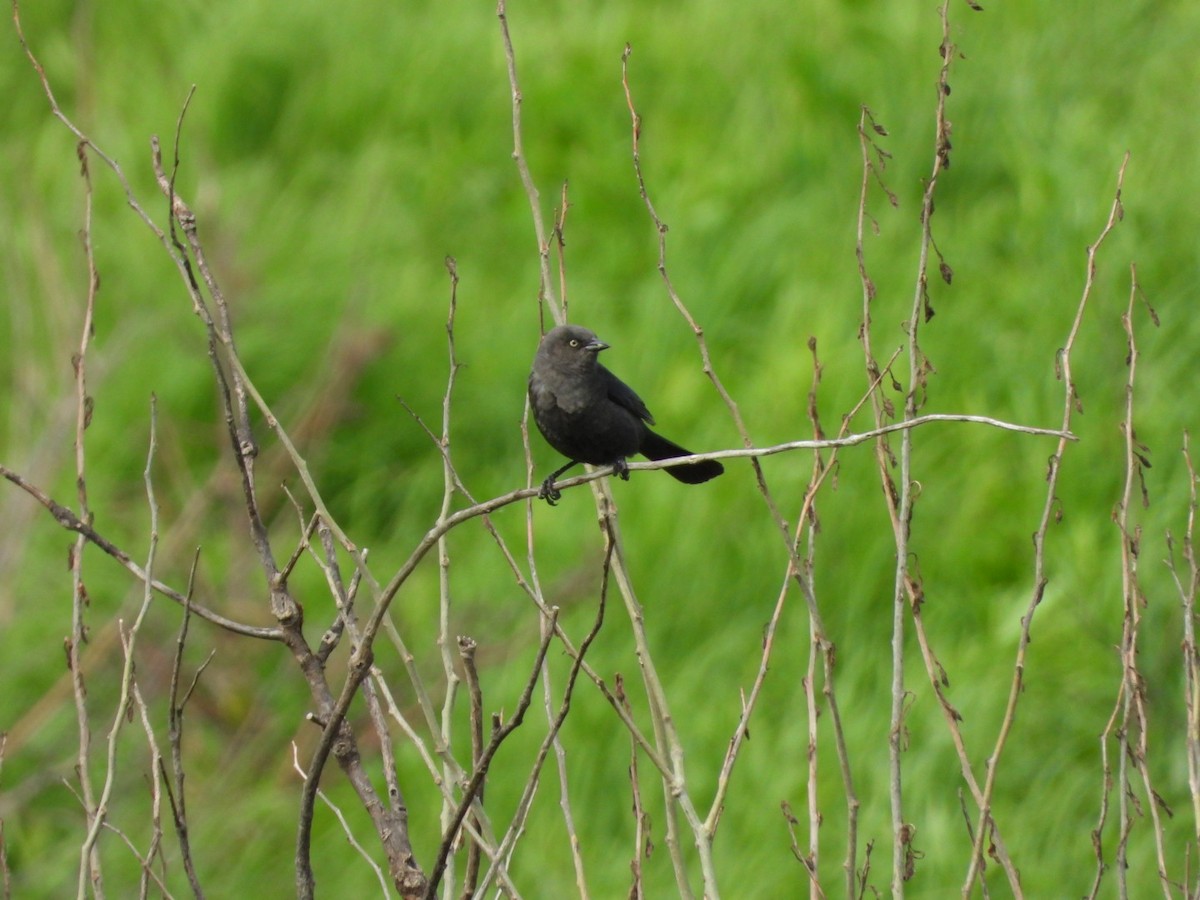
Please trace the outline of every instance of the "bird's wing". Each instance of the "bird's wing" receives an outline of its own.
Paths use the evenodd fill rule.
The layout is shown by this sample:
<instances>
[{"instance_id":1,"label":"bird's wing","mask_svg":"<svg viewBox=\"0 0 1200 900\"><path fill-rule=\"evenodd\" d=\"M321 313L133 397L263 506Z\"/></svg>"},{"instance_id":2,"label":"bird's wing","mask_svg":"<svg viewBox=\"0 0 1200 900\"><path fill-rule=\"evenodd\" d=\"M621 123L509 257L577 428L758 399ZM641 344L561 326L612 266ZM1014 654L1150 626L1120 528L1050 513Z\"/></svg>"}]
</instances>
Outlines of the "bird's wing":
<instances>
[{"instance_id":1,"label":"bird's wing","mask_svg":"<svg viewBox=\"0 0 1200 900\"><path fill-rule=\"evenodd\" d=\"M615 403L651 425L656 424L653 417L642 400L635 391L601 365L599 370L602 371L606 379L608 397Z\"/></svg>"}]
</instances>

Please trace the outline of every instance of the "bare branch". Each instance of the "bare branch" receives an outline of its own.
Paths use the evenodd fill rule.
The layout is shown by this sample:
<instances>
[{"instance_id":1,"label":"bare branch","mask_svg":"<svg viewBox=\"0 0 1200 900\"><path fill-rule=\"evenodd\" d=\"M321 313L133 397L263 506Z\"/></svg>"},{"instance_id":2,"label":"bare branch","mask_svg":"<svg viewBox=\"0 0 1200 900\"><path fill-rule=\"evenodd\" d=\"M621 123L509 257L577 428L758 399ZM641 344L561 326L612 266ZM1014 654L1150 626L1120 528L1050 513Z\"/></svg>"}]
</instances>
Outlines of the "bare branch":
<instances>
[{"instance_id":1,"label":"bare branch","mask_svg":"<svg viewBox=\"0 0 1200 900\"><path fill-rule=\"evenodd\" d=\"M66 507L56 502L43 491L30 483L19 474L0 463L0 475L24 491L45 508L60 526L81 536L83 540L97 547L114 559L143 584L148 584L159 594L170 599L182 607L187 606L200 617L234 634L265 640L282 640L280 629L251 626L228 619L204 607L192 603L186 594L150 577L127 553L108 540L95 529Z\"/></svg>"},{"instance_id":2,"label":"bare branch","mask_svg":"<svg viewBox=\"0 0 1200 900\"><path fill-rule=\"evenodd\" d=\"M437 894L437 888L446 865L451 847L467 813L482 787L492 760L498 749L513 731L521 725L532 698L553 633L550 628L540 643L535 662L511 719L494 732L463 792L463 796L451 820L451 825L443 835L437 859L430 871L424 897L428 900L434 900Z\"/></svg>"},{"instance_id":3,"label":"bare branch","mask_svg":"<svg viewBox=\"0 0 1200 900\"><path fill-rule=\"evenodd\" d=\"M982 844L990 815L990 805L1000 759L1015 720L1017 703L1024 689L1024 674L1033 618L1047 587L1045 544L1050 525L1059 518L1057 487L1069 429L1075 412L1079 410L1079 399L1071 372L1072 355L1085 311L1094 289L1097 253L1122 216L1121 195L1124 176L1130 157L1126 154L1117 173L1115 194L1108 218L1095 241L1088 249L1085 283L1065 345L1057 354L1056 370L1064 384L1062 428L1063 435L1050 459L1047 474L1047 491L1040 520L1033 537L1034 553L1034 581L1028 606L1021 620L1021 628L1007 704L993 750L989 756L982 795L977 797L979 816L971 862L964 885L965 892L975 883L981 862ZM1095 833L1098 841L1099 826Z\"/></svg>"},{"instance_id":4,"label":"bare branch","mask_svg":"<svg viewBox=\"0 0 1200 900\"><path fill-rule=\"evenodd\" d=\"M334 814L342 828L348 842L363 859L375 874L380 886L381 896L386 900L391 896L385 876L382 870L375 862L367 851L356 838L342 810L326 796L324 792L318 791L318 796ZM293 767L303 780L308 776L304 771L299 760L299 749L293 741L292 747Z\"/></svg>"},{"instance_id":5,"label":"bare branch","mask_svg":"<svg viewBox=\"0 0 1200 900\"><path fill-rule=\"evenodd\" d=\"M172 813L174 827L180 847L180 854L194 897L203 900L204 895L195 868L186 809L185 772L182 745L184 709L201 675L215 654L214 650L197 669L187 690L180 697L180 680L191 612L190 601L199 556L198 552L193 560L183 612L176 640L171 672L168 717L168 740L171 756L171 778L166 778L165 763L160 761Z\"/></svg>"},{"instance_id":6,"label":"bare branch","mask_svg":"<svg viewBox=\"0 0 1200 900\"><path fill-rule=\"evenodd\" d=\"M546 331L544 314L547 303L555 324L564 324L566 320L566 307L554 296L550 268L550 248L540 204L540 196L529 169L523 146L521 119L522 96L517 75L516 58L508 24L506 0L498 0L496 13L500 24L512 100L513 140L513 159L516 164L521 181L529 201L537 244L540 272L539 312L542 332Z\"/></svg>"}]
</instances>

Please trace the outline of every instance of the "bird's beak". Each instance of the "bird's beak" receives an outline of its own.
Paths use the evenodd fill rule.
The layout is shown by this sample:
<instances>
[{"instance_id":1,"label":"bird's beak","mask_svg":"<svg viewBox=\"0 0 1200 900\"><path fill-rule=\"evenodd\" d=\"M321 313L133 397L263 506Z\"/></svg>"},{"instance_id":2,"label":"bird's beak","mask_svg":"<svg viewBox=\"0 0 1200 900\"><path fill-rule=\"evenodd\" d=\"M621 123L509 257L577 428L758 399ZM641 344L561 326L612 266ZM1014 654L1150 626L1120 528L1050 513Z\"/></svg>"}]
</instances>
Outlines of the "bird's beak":
<instances>
[{"instance_id":1,"label":"bird's beak","mask_svg":"<svg viewBox=\"0 0 1200 900\"><path fill-rule=\"evenodd\" d=\"M598 352L609 348L610 345L601 341L597 337L584 346L587 351Z\"/></svg>"}]
</instances>

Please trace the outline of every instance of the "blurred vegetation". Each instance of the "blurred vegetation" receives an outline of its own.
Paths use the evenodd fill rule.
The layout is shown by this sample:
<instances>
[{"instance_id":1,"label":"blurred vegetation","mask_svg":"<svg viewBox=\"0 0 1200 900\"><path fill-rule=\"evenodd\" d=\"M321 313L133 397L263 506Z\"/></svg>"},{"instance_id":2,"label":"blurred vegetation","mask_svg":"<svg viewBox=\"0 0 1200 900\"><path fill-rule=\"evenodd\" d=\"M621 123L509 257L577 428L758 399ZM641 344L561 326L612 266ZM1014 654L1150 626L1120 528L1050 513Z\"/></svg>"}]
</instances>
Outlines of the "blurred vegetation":
<instances>
[{"instance_id":1,"label":"blurred vegetation","mask_svg":"<svg viewBox=\"0 0 1200 900\"><path fill-rule=\"evenodd\" d=\"M332 511L383 574L393 570L435 518L442 491L440 456L395 398L436 424L446 377L447 254L460 272L453 452L463 480L480 499L525 483L520 427L525 376L537 339L538 250L513 160L510 97L493 3L348 8L305 0L115 5L47 0L22 8L23 26L64 110L123 168L150 214L166 221L148 162L151 133L169 145L189 86L197 86L182 132L179 190L193 201L207 251L234 309L243 361L308 458ZM1151 452L1140 577L1148 599L1140 660L1149 685L1154 786L1178 815L1166 824L1170 871L1182 874L1194 826L1185 770L1179 602L1163 564L1166 531L1184 530L1188 483L1179 447L1196 422L1200 197L1200 4L1182 2L1062 3L951 5L960 58L951 73L952 165L939 187L934 234L956 277L931 287L936 314L921 341L935 367L926 411L967 412L1053 428L1061 420L1062 388L1052 369L1081 295L1086 248L1105 221L1123 152L1131 151L1122 222L1102 252L1097 292L1080 334L1074 371L1084 405L1059 486L1064 521L1050 532L1048 592L1035 620L1024 693L996 789L994 812L1029 896L1082 895L1096 871L1091 839L1102 791L1099 738L1117 700L1121 624L1120 537L1110 515L1120 495L1129 262L1163 326L1138 311L1137 435ZM877 355L887 358L913 299L921 183L931 166L939 26L934 3L748 1L584 4L538 0L509 9L523 94L525 148L548 215L569 180L566 263L571 315L614 345L606 360L647 398L664 432L693 448L735 447L739 440L656 273L657 242L634 181L619 56L628 40L647 182L668 232L668 266L758 444L806 438L811 335L825 367L818 406L829 432L864 391L854 227L862 164L856 127L863 103L885 127L896 210L874 191L867 263L880 292L873 310ZM180 585L199 546L198 594L231 617L269 621L217 412L202 330L168 260L109 174L94 162L96 259L102 280L90 367L89 493L99 529L138 558L147 551L144 467L151 391L158 397L162 577ZM682 735L694 794L709 797L787 562L744 462L702 489L646 472L616 487L631 568ZM69 504L73 499L71 355L77 347L87 275L82 253L83 193L71 134L50 116L40 85L10 32L0 71L8 112L0 123L0 361L0 459ZM1041 511L1048 440L944 424L918 433L913 475L922 483L912 542L928 596L924 616L979 773L996 737L1033 576L1030 537ZM74 882L81 817L70 789L77 733L60 643L69 628L68 536L13 487L0 490L0 728L10 733L0 798L15 896L65 896ZM285 653L193 626L189 664L217 652L188 711L189 805L200 879L210 895L289 894L298 791L289 742L312 747L306 693ZM838 690L876 887L886 891L890 855L887 761L893 545L869 448L844 453L835 489L822 494L816 560L817 595L838 654ZM807 878L790 853L780 801L804 809L806 616L794 598L716 843L719 873L733 897L799 896ZM623 896L632 849L627 738L601 696L583 684L565 728L574 809L593 897ZM914 645L905 792L921 858L908 895L941 898L962 882L968 851L957 760ZM481 526L453 532L454 631L478 638L488 708L511 711L536 646L536 620ZM601 543L585 491L534 512L540 577L572 634L585 634L596 609ZM107 729L119 656L114 622L135 610L141 590L95 551L86 566L95 629L87 652L97 741ZM574 883L552 772L546 772L515 873L528 897L567 896ZM396 617L425 672L438 673L436 567L431 558L397 600ZM378 890L329 814L317 813L317 884L351 897ZM822 879L839 886L845 811L828 722L822 719ZM159 603L138 646L141 688L162 708L178 611ZM499 756L487 799L499 822L514 805L539 728L527 724ZM427 862L437 845L437 798L414 753L403 759L417 856ZM589 659L601 673L637 680L631 640L615 605ZM278 483L296 481L277 448L266 447L259 476L277 535L298 529ZM812 460L792 453L763 462L787 516L795 516ZM649 801L656 850L646 865L648 897L673 891L659 800ZM1147 894L1158 885L1148 824L1130 842L1131 883ZM337 772L324 782L373 850L363 818ZM111 884L137 877L131 858L112 840L104 852ZM524 515L511 506L496 521L515 548L524 547ZM319 573L305 569L292 582L300 598L325 603ZM117 824L136 839L146 832L140 801ZM138 766L126 765L121 791L146 791ZM555 456L534 440L539 474Z\"/></svg>"}]
</instances>

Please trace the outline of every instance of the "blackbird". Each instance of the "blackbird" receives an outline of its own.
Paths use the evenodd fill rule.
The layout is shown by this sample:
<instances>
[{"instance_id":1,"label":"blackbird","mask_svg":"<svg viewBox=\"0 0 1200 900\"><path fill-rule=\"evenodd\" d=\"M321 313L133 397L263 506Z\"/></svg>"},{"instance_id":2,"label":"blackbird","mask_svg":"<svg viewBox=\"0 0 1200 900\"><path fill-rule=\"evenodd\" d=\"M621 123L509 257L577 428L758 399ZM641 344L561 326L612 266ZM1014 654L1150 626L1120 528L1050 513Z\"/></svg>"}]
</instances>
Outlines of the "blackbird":
<instances>
[{"instance_id":1,"label":"blackbird","mask_svg":"<svg viewBox=\"0 0 1200 900\"><path fill-rule=\"evenodd\" d=\"M629 477L626 458L639 453L653 461L691 455L688 450L650 430L655 421L640 396L597 361L598 353L610 347L591 331L579 326L557 326L545 335L534 358L528 391L535 422L547 442L570 460L544 480L538 495L553 506L561 496L554 480L576 464L613 465L614 473L626 481ZM703 483L723 473L725 467L714 459L667 468L669 475L686 484Z\"/></svg>"}]
</instances>

